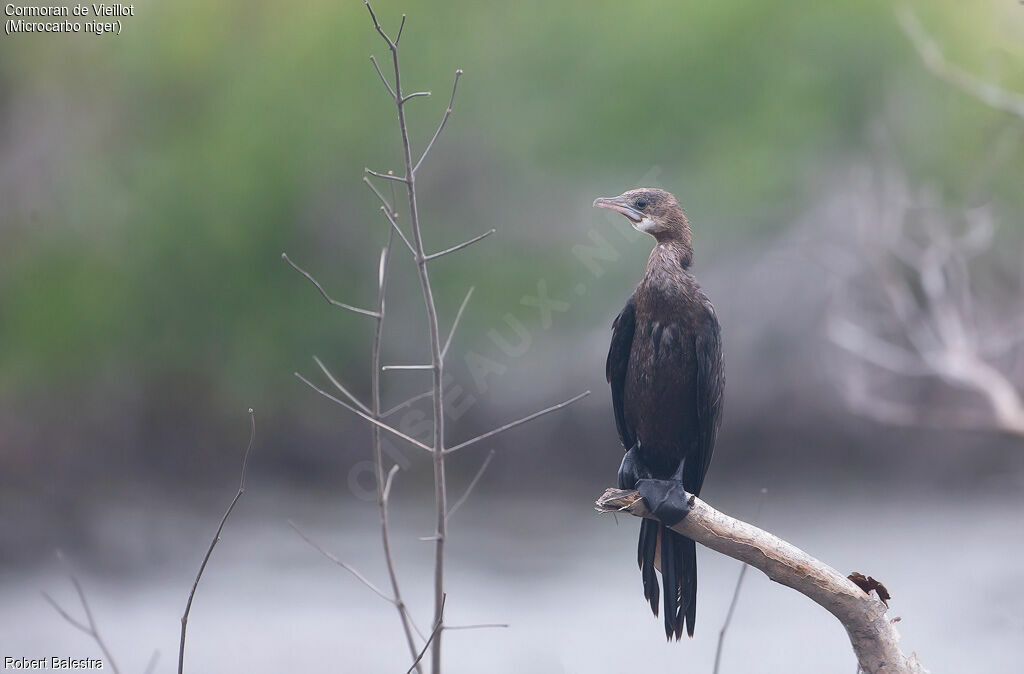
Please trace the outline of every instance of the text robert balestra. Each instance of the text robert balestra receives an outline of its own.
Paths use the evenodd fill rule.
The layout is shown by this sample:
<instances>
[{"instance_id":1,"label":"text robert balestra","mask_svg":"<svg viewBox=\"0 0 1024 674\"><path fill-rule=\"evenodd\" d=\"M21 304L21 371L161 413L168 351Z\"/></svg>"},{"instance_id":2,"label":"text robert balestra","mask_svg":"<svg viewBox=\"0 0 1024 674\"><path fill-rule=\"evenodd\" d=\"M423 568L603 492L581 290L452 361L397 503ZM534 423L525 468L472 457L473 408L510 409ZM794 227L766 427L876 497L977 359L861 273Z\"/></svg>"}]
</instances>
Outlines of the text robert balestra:
<instances>
[{"instance_id":1,"label":"text robert balestra","mask_svg":"<svg viewBox=\"0 0 1024 674\"><path fill-rule=\"evenodd\" d=\"M101 659L93 658L78 658L54 656L39 658L13 657L7 656L3 660L4 670L97 670L104 669L104 664Z\"/></svg>"}]
</instances>

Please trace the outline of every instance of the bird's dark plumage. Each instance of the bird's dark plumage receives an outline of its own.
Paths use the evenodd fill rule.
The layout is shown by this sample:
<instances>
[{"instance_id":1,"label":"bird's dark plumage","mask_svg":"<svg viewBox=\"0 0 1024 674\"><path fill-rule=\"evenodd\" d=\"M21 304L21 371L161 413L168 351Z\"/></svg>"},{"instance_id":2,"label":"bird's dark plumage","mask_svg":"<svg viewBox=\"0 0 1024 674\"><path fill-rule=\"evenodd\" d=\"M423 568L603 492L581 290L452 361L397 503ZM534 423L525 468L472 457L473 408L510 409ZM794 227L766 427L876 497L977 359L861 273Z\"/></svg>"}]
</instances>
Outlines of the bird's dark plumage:
<instances>
[{"instance_id":1,"label":"bird's dark plumage","mask_svg":"<svg viewBox=\"0 0 1024 674\"><path fill-rule=\"evenodd\" d=\"M721 417L724 378L719 325L713 307L688 270L692 257L689 224L674 196L661 190L647 188L629 191L613 199L598 199L594 204L626 215L636 229L651 234L657 240L643 279L614 322L606 367L618 433L627 454L620 469L620 488L634 488L638 479L665 485L681 482L685 491L699 496L712 456ZM660 567L663 589L663 607L666 636L679 638L684 628L692 637L695 619L697 579L695 544L657 520L644 519L641 524L638 554L645 596L657 616L660 595L655 567ZM685 504L674 505L685 516Z\"/></svg>"}]
</instances>

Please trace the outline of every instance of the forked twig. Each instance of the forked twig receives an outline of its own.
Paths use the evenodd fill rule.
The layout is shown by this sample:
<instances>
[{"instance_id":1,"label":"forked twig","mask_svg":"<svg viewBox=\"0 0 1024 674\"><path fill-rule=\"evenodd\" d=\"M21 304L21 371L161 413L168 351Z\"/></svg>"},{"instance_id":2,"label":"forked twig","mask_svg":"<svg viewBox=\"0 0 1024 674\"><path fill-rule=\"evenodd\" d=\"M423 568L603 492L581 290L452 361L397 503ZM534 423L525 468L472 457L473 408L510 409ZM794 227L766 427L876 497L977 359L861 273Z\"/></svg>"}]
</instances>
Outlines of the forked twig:
<instances>
[{"instance_id":1,"label":"forked twig","mask_svg":"<svg viewBox=\"0 0 1024 674\"><path fill-rule=\"evenodd\" d=\"M443 627L443 612L446 599L446 595L442 595L441 604L440 619L436 621L434 628L419 654L418 654L413 663L405 674L409 674L415 670L433 641L438 637Z\"/></svg>"},{"instance_id":2,"label":"forked twig","mask_svg":"<svg viewBox=\"0 0 1024 674\"><path fill-rule=\"evenodd\" d=\"M370 409L340 383L326 367L318 357L314 355L313 359L334 386L362 410L368 414L373 413Z\"/></svg>"},{"instance_id":3,"label":"forked twig","mask_svg":"<svg viewBox=\"0 0 1024 674\"><path fill-rule=\"evenodd\" d=\"M376 426L410 443L417 447L426 451L433 451L430 447L419 441L382 422L341 400L320 388L311 382L299 373L295 371L294 375L313 390L328 399L340 405Z\"/></svg>"},{"instance_id":4,"label":"forked twig","mask_svg":"<svg viewBox=\"0 0 1024 674\"><path fill-rule=\"evenodd\" d=\"M94 618L86 596L79 581L74 574L70 574L70 578L86 616L87 624L75 619L66 611L48 594L44 592L42 594L44 598L58 613L64 620L74 627L92 638L99 648L115 674L119 674L119 670L108 647L102 638Z\"/></svg>"}]
</instances>

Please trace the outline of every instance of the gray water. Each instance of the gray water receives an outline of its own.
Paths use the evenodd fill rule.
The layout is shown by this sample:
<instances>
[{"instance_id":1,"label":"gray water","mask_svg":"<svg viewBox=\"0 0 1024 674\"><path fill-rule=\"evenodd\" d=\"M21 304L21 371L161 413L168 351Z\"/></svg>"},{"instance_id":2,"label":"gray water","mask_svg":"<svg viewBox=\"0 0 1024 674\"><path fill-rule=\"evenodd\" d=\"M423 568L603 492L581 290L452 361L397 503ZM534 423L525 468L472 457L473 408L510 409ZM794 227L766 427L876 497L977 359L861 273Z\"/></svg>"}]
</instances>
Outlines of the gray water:
<instances>
[{"instance_id":1,"label":"gray water","mask_svg":"<svg viewBox=\"0 0 1024 674\"><path fill-rule=\"evenodd\" d=\"M482 499L452 517L447 613L448 624L508 623L509 627L446 632L445 641L447 672L623 672L628 671L711 672L718 635L739 570L739 563L707 550L699 550L700 588L696 638L668 645L643 600L635 558L636 520L592 514L587 500L536 503ZM932 672L1020 673L1024 668L1024 539L1021 517L1024 499L1014 496L946 499L939 495L866 494L839 486L829 492L769 494L757 523L846 573L855 570L878 577L892 592L890 615L898 616L905 652L915 651ZM373 506L278 493L253 497L250 491L230 522L200 586L189 622L187 672L405 672L410 660L393 608L304 543L285 523L290 516L321 543L386 588ZM48 591L75 615L82 615L66 573L72 567L85 587L98 622L122 672L142 672L154 649L162 653L156 672L174 672L180 616L193 575L222 509L214 502L189 514L166 515L154 504L121 504L95 509L90 537L100 547L89 554L68 552L67 561L7 569L0 576L0 657L100 656L93 642L62 621L39 594ZM852 672L856 666L845 634L837 621L810 600L750 570L725 645L722 672ZM394 505L396 552L407 598L423 631L430 621L431 544L416 539L430 533L430 502L407 497ZM757 508L756 490L738 490L708 499L735 516L752 518Z\"/></svg>"}]
</instances>

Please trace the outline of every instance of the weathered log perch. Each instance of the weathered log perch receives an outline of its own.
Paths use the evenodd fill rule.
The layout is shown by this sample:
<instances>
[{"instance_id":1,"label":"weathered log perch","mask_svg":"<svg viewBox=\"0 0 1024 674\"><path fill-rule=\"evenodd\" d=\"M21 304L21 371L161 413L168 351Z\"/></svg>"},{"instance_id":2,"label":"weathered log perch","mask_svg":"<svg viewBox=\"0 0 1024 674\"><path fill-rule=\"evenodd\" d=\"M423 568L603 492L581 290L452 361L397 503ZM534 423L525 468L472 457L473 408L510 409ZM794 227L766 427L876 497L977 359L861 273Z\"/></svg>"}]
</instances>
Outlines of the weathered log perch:
<instances>
[{"instance_id":1,"label":"weathered log perch","mask_svg":"<svg viewBox=\"0 0 1024 674\"><path fill-rule=\"evenodd\" d=\"M771 580L794 589L808 597L838 618L847 632L862 671L871 674L923 674L927 672L913 653L906 657L898 646L899 635L892 621L886 615L886 607L881 600L866 593L836 570L770 533L719 512L694 496L688 495L691 513L672 529L711 549L741 561L765 573ZM596 510L603 513L628 513L638 517L651 517L638 492L608 488L596 502Z\"/></svg>"}]
</instances>

